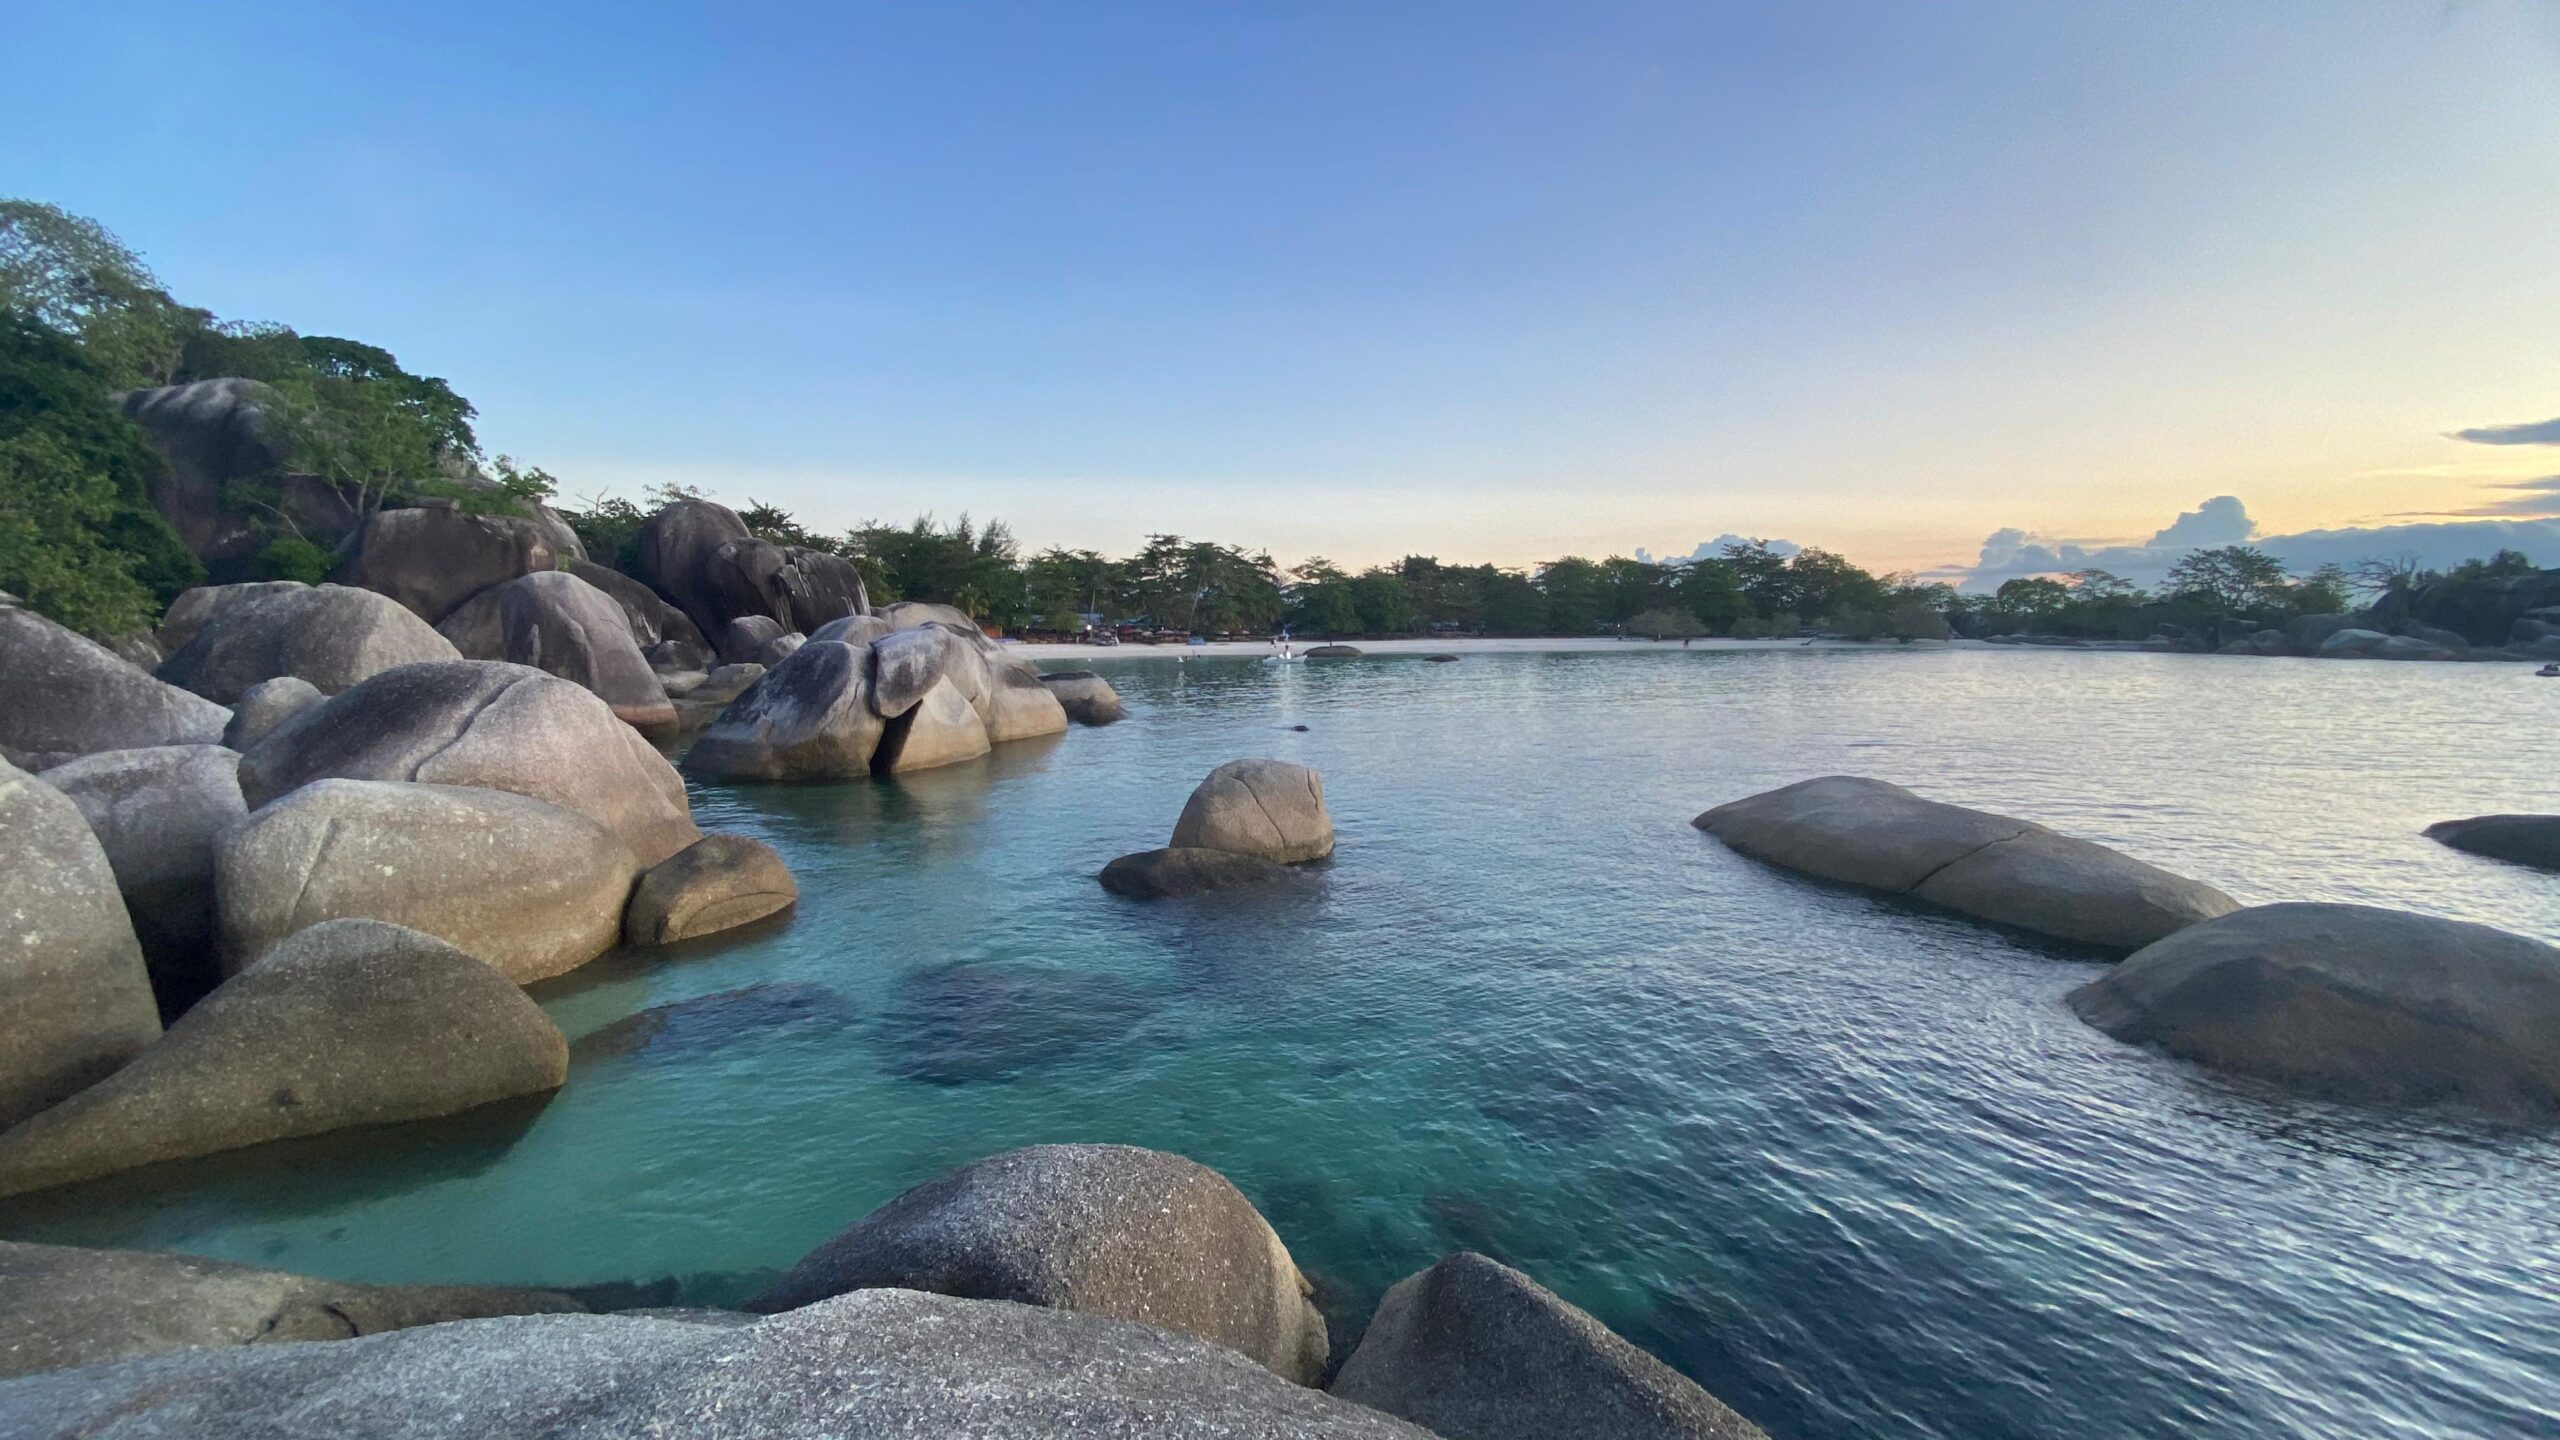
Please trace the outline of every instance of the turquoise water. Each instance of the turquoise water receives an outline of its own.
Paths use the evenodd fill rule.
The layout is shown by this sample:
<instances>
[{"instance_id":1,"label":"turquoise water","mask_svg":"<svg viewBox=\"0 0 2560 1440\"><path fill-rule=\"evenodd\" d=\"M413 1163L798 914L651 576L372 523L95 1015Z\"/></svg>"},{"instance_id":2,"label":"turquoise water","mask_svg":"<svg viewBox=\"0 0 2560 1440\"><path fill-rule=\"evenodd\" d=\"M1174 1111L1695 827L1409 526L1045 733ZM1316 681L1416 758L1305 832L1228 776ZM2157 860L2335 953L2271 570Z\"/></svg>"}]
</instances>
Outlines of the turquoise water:
<instances>
[{"instance_id":1,"label":"turquoise water","mask_svg":"<svg viewBox=\"0 0 2560 1440\"><path fill-rule=\"evenodd\" d=\"M2560 1396L2560 1139L2463 1121L2309 1104L2123 1047L2077 1023L2060 999L2096 962L1752 865L1687 826L1707 805L1816 773L1866 772L2110 842L2256 901L2306 897L2400 905L2560 939L2560 879L2455 854L2417 835L2435 818L2560 805L2560 687L2507 667L2365 665L2116 654L1629 650L1318 664L1105 662L1132 718L891 785L698 789L699 819L779 846L801 880L798 912L743 938L600 963L535 991L578 1047L558 1097L438 1126L278 1148L14 1203L0 1229L23 1238L174 1248L364 1280L639 1284L638 1297L729 1301L874 1204L951 1165L1023 1142L1107 1139L1179 1150L1227 1172L1271 1216L1347 1336L1386 1284L1461 1245L1509 1259L1694 1376L1781 1437L2494 1436L2551 1433ZM1322 878L1297 893L1144 906L1105 895L1091 877L1113 855L1162 843L1189 788L1217 762L1249 754L1299 759L1323 771L1342 844Z\"/></svg>"}]
</instances>

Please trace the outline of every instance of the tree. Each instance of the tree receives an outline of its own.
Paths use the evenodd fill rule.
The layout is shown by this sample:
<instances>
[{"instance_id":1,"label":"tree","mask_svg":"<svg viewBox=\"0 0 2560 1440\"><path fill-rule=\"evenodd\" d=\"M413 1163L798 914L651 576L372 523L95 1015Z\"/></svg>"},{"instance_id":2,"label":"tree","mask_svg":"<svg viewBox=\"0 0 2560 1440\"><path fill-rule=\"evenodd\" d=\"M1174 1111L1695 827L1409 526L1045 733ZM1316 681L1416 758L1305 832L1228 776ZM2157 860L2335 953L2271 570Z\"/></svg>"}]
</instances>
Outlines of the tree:
<instances>
[{"instance_id":1,"label":"tree","mask_svg":"<svg viewBox=\"0 0 2560 1440\"><path fill-rule=\"evenodd\" d=\"M1482 579L1482 627L1488 633L1500 636L1528 636L1549 632L1548 598L1521 572L1484 567Z\"/></svg>"},{"instance_id":2,"label":"tree","mask_svg":"<svg viewBox=\"0 0 2560 1440\"><path fill-rule=\"evenodd\" d=\"M1545 595L1546 626L1555 633L1565 635L1587 635L1597 631L1603 618L1603 573L1600 566L1582 557L1568 556L1542 565L1536 577L1537 588Z\"/></svg>"},{"instance_id":3,"label":"tree","mask_svg":"<svg viewBox=\"0 0 2560 1440\"><path fill-rule=\"evenodd\" d=\"M2061 582L2045 577L2017 577L2003 582L1994 593L1994 606L2001 614L2033 625L2049 621L2060 613L2071 598L2071 593Z\"/></svg>"},{"instance_id":4,"label":"tree","mask_svg":"<svg viewBox=\"0 0 2560 1440\"><path fill-rule=\"evenodd\" d=\"M1362 623L1349 575L1323 557L1312 557L1296 567L1287 590L1287 620L1292 630L1329 637L1359 633Z\"/></svg>"},{"instance_id":5,"label":"tree","mask_svg":"<svg viewBox=\"0 0 2560 1440\"><path fill-rule=\"evenodd\" d=\"M1807 547L1787 561L1787 578L1792 590L1789 608L1805 614L1847 618L1881 610L1887 602L1883 586L1875 577L1834 552Z\"/></svg>"},{"instance_id":6,"label":"tree","mask_svg":"<svg viewBox=\"0 0 2560 1440\"><path fill-rule=\"evenodd\" d=\"M1764 538L1725 545L1722 558L1757 617L1766 618L1794 606L1797 599L1795 584L1788 571L1787 557L1779 553Z\"/></svg>"},{"instance_id":7,"label":"tree","mask_svg":"<svg viewBox=\"0 0 2560 1440\"><path fill-rule=\"evenodd\" d=\"M1692 614L1684 610L1656 609L1642 612L1629 618L1622 627L1626 634L1655 639L1694 637L1706 633L1705 626Z\"/></svg>"},{"instance_id":8,"label":"tree","mask_svg":"<svg viewBox=\"0 0 2560 1440\"><path fill-rule=\"evenodd\" d=\"M1408 633L1417 628L1417 613L1405 582L1393 570L1371 569L1347 583L1361 632L1368 635L1395 635Z\"/></svg>"},{"instance_id":9,"label":"tree","mask_svg":"<svg viewBox=\"0 0 2560 1440\"><path fill-rule=\"evenodd\" d=\"M2193 551L2174 564L2165 579L2171 597L2228 615L2248 615L2279 606L2289 577L2280 562L2251 546L2236 545Z\"/></svg>"},{"instance_id":10,"label":"tree","mask_svg":"<svg viewBox=\"0 0 2560 1440\"><path fill-rule=\"evenodd\" d=\"M134 252L97 222L67 213L57 206L21 199L0 200L0 308L74 340L114 388L165 384L178 364L188 338L210 322L210 314L176 304Z\"/></svg>"},{"instance_id":11,"label":"tree","mask_svg":"<svg viewBox=\"0 0 2560 1440\"><path fill-rule=\"evenodd\" d=\"M1947 638L1950 627L1943 610L1916 596L1906 596L1895 603L1885 620L1885 633L1906 644L1919 639L1942 640Z\"/></svg>"},{"instance_id":12,"label":"tree","mask_svg":"<svg viewBox=\"0 0 2560 1440\"><path fill-rule=\"evenodd\" d=\"M1752 614L1750 603L1741 588L1734 566L1720 559L1700 559L1679 566L1672 588L1678 603L1711 631L1728 631L1733 623Z\"/></svg>"},{"instance_id":13,"label":"tree","mask_svg":"<svg viewBox=\"0 0 2560 1440\"><path fill-rule=\"evenodd\" d=\"M115 484L102 472L84 467L71 449L43 431L28 431L0 441L0 586L54 621L102 640L146 626L159 609L148 589L135 577L135 557L113 546L106 537L118 500Z\"/></svg>"}]
</instances>

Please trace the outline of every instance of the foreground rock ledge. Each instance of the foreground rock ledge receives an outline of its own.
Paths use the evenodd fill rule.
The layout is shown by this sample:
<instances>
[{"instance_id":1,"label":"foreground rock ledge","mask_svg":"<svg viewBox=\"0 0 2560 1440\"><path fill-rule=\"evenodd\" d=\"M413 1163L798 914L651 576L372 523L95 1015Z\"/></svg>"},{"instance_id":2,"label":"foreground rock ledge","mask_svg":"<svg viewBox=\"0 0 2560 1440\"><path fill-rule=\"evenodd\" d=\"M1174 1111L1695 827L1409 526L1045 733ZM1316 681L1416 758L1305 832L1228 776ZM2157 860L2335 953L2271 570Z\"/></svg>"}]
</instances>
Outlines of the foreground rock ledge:
<instances>
[{"instance_id":1,"label":"foreground rock ledge","mask_svg":"<svg viewBox=\"0 0 2560 1440\"><path fill-rule=\"evenodd\" d=\"M19 1440L69 1440L109 1433L224 1436L228 1440L512 1440L662 1436L699 1440L763 1440L767 1437L969 1436L990 1440L1085 1440L1141 1436L1185 1440L1430 1440L1412 1425L1284 1380L1235 1353L1200 1341L1091 1315L895 1290L871 1290L735 1328L635 1316L540 1315L445 1324L329 1344L248 1346L160 1356L0 1382L0 1430Z\"/></svg>"},{"instance_id":2,"label":"foreground rock ledge","mask_svg":"<svg viewBox=\"0 0 2560 1440\"><path fill-rule=\"evenodd\" d=\"M2110 1035L2220 1069L2342 1099L2412 1104L2452 1102L2501 1114L2547 1119L2560 1114L2560 949L2486 926L2355 905L2294 903L2256 907L2198 924L2143 950L2067 998L2081 1018Z\"/></svg>"},{"instance_id":3,"label":"foreground rock ledge","mask_svg":"<svg viewBox=\"0 0 2560 1440\"><path fill-rule=\"evenodd\" d=\"M1921 798L1902 787L1864 777L1828 775L1717 806L1692 822L1745 856L1817 877L1910 897L1984 920L2076 943L2120 951L2132 951L2197 922L2234 911L2238 902L2213 887L2027 821Z\"/></svg>"},{"instance_id":4,"label":"foreground rock ledge","mask_svg":"<svg viewBox=\"0 0 2560 1440\"><path fill-rule=\"evenodd\" d=\"M1295 1382L1314 1383L1327 1357L1326 1327L1285 1247L1253 1205L1220 1174L1178 1155L1118 1145L1044 1145L999 1154L928 1181L880 1207L798 1262L751 1310L788 1310L851 1291L894 1287L1025 1303L1141 1322L1228 1346Z\"/></svg>"},{"instance_id":5,"label":"foreground rock ledge","mask_svg":"<svg viewBox=\"0 0 2560 1440\"><path fill-rule=\"evenodd\" d=\"M1763 1432L1696 1385L1514 1269L1472 1252L1455 1255L1399 1283L1386 1294L1359 1345L1331 1386L1332 1393L1421 1424L1446 1440L1511 1440L1515 1437L1576 1440L1767 1440Z\"/></svg>"}]
</instances>

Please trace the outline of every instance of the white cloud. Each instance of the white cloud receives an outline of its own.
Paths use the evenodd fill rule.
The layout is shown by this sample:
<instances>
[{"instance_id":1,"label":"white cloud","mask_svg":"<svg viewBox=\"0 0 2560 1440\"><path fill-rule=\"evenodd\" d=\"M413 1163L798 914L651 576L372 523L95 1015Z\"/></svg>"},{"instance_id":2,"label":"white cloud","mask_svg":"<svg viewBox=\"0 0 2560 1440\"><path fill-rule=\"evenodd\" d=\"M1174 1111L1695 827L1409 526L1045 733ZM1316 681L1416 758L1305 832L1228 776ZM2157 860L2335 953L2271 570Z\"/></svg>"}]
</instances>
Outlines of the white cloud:
<instances>
[{"instance_id":1,"label":"white cloud","mask_svg":"<svg viewBox=\"0 0 2560 1440\"><path fill-rule=\"evenodd\" d=\"M1990 590L2006 579L2100 568L2144 586L2157 586L2180 558L2196 549L2243 543L2253 544L2301 574L2325 564L2351 565L2361 559L2412 554L2427 568L2442 568L2504 548L2521 550L2542 564L2560 564L2560 518L2455 521L2261 535L2238 498L2221 495L2185 513L2141 543L2067 541L2037 536L2020 528L2005 528L1987 537L1974 563L1942 567L1928 575L1973 590Z\"/></svg>"},{"instance_id":2,"label":"white cloud","mask_svg":"<svg viewBox=\"0 0 2560 1440\"><path fill-rule=\"evenodd\" d=\"M1677 557L1683 561L1693 561L1720 557L1727 546L1757 543L1758 537L1747 537L1728 532L1711 540L1699 543L1686 557ZM1766 541L1771 552L1783 556L1793 556L1803 548L1795 542L1782 539ZM1639 548L1635 552L1635 559L1641 563L1661 563L1647 549Z\"/></svg>"}]
</instances>

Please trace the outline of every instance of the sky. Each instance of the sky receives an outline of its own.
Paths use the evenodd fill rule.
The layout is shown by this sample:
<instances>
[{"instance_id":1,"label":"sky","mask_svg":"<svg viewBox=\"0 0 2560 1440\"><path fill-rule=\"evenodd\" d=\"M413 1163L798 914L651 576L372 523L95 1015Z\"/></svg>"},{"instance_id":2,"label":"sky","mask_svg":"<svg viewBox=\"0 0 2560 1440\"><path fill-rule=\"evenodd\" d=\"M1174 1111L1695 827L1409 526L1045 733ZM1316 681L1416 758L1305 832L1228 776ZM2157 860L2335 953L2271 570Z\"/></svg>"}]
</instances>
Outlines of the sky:
<instances>
[{"instance_id":1,"label":"sky","mask_svg":"<svg viewBox=\"0 0 2560 1440\"><path fill-rule=\"evenodd\" d=\"M549 469L573 499L673 482L782 505L821 529L930 514L1004 518L1025 542L1121 551L1162 530L1356 565L1413 553L1526 565L1568 553L1681 555L1720 534L1784 537L1869 564L1985 581L2067 553L2159 552L2205 532L2311 549L2477 553L2513 542L2560 562L2560 41L2556 0L2314 0L1967 3L1354 3L233 6L26 6L0 101L0 192L60 203L119 232L188 303L379 344L473 399L486 445Z\"/></svg>"}]
</instances>

